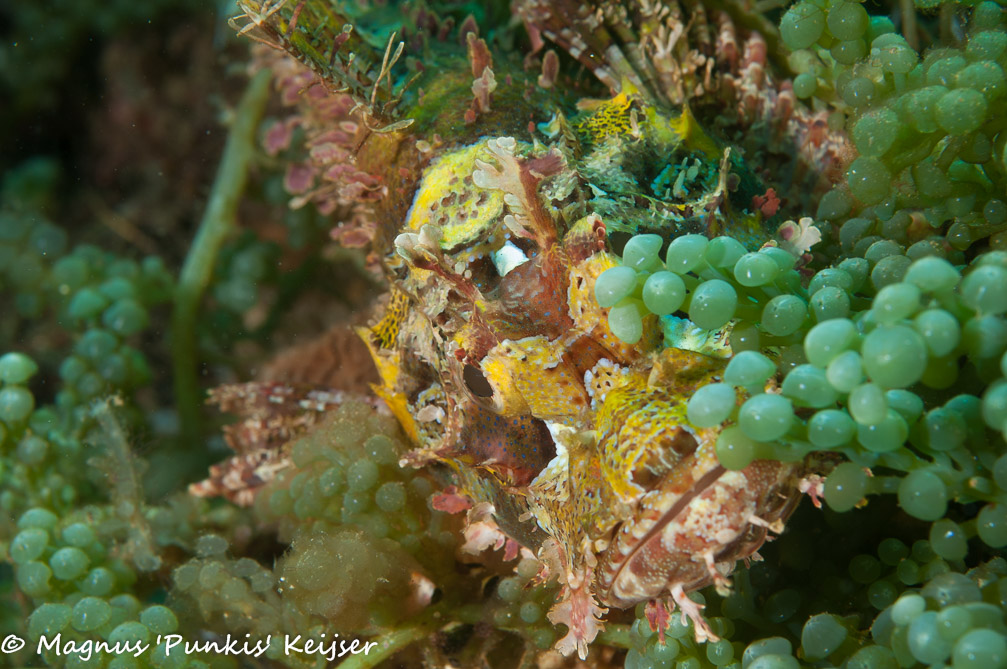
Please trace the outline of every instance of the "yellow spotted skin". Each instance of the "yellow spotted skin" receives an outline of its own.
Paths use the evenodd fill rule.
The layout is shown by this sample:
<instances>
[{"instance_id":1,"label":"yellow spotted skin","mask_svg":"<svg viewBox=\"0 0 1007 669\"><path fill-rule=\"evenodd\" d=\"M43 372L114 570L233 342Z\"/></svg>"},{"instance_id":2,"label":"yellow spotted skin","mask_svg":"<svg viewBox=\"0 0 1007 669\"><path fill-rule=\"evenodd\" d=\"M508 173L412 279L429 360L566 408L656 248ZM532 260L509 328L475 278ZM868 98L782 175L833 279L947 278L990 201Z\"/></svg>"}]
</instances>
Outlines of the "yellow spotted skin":
<instances>
[{"instance_id":1,"label":"yellow spotted skin","mask_svg":"<svg viewBox=\"0 0 1007 669\"><path fill-rule=\"evenodd\" d=\"M610 136L628 136L633 130L635 115L632 96L624 91L612 99L600 102L591 109L591 113L574 125L577 130L589 136L594 141L598 141Z\"/></svg>"},{"instance_id":2,"label":"yellow spotted skin","mask_svg":"<svg viewBox=\"0 0 1007 669\"><path fill-rule=\"evenodd\" d=\"M405 319L409 306L409 297L402 292L393 288L383 317L371 330L374 340L380 349L389 349L394 346L402 323Z\"/></svg>"},{"instance_id":3,"label":"yellow spotted skin","mask_svg":"<svg viewBox=\"0 0 1007 669\"><path fill-rule=\"evenodd\" d=\"M504 210L504 195L499 191L481 188L473 183L472 175L476 168L476 160L491 160L485 141L442 155L432 163L424 173L414 202L407 216L405 230L419 231L424 225L431 224L439 226L443 232L442 249L453 251L459 261L468 262L503 245L506 237L497 224Z\"/></svg>"},{"instance_id":4,"label":"yellow spotted skin","mask_svg":"<svg viewBox=\"0 0 1007 669\"><path fill-rule=\"evenodd\" d=\"M532 337L516 341L506 341L493 348L483 361L483 368L492 383L511 388L521 398L512 400L515 405L523 405L529 413L540 419L578 422L581 415L588 409L589 399L573 363L564 359L566 348L563 341L550 341L544 337Z\"/></svg>"}]
</instances>

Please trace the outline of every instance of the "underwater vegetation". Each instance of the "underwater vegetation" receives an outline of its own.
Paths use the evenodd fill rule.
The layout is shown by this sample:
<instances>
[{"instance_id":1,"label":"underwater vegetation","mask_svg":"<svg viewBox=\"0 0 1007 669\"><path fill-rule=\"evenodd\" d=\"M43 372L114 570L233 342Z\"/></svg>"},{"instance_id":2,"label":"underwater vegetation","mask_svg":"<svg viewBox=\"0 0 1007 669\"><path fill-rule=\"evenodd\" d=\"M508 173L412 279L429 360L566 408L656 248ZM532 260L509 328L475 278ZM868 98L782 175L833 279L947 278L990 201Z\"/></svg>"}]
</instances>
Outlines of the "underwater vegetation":
<instances>
[{"instance_id":1,"label":"underwater vegetation","mask_svg":"<svg viewBox=\"0 0 1007 669\"><path fill-rule=\"evenodd\" d=\"M1007 668L1007 11L999 2L707 1L430 3L239 0L228 28L197 3L182 3L161 36L135 32L169 8L47 2L1 9L0 81L9 94L0 198L0 511L0 649L5 666L128 668L452 666L464 667L597 666L768 669ZM18 124L60 108L58 89L77 74L108 73L107 104L41 140ZM191 70L177 79L151 53L171 53ZM50 12L60 18L42 40L32 33Z\"/></svg>"}]
</instances>

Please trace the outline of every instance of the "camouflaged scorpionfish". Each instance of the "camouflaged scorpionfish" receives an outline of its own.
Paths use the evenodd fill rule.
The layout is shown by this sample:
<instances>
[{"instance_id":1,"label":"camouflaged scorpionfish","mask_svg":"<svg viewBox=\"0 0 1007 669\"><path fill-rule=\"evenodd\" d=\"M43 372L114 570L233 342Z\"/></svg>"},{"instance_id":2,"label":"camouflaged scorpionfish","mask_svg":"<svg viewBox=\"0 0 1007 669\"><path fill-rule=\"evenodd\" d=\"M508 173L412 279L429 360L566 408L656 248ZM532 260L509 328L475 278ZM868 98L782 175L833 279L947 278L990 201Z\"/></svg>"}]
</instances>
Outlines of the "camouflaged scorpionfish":
<instances>
[{"instance_id":1,"label":"camouflaged scorpionfish","mask_svg":"<svg viewBox=\"0 0 1007 669\"><path fill-rule=\"evenodd\" d=\"M491 513L500 531L543 558L565 587L549 618L570 628L558 649L585 655L607 606L623 608L647 601L675 602L694 621L698 636L713 636L687 592L714 583L723 588L737 560L750 556L795 508L800 465L758 460L739 472L724 470L713 452L718 430L693 428L686 418L685 403L698 386L717 381L730 354L726 332L697 336L672 318L646 317L641 341L631 346L615 338L592 294L596 277L618 261L612 252L637 232L659 233L668 240L685 233L730 234L755 249L769 236L753 197L765 191L734 149L703 131L682 102L724 85L713 65L737 72L739 55L719 40L730 17L719 17L718 51L696 61L697 51L657 51L656 42L617 45L606 28L613 20L630 21L637 32L651 37L683 28L671 5L537 3L533 0L515 5L537 51L548 38L588 68L613 91L613 98L572 103L559 91L558 57L550 51L541 60L541 75L494 57L472 21L464 21L456 44L445 21L404 11L403 39L438 67L412 66L421 83L408 95L394 71L401 49L366 61L367 45L354 29L332 29L334 12L323 1L266 7L244 2L250 32L260 41L287 50L310 68L292 74L310 148L342 169L315 160L319 181L303 197L350 207L384 266L391 290L383 319L361 332L382 379L376 391L414 443L408 464L445 463L455 472L460 492ZM345 60L346 44L354 45L354 57Z\"/></svg>"}]
</instances>

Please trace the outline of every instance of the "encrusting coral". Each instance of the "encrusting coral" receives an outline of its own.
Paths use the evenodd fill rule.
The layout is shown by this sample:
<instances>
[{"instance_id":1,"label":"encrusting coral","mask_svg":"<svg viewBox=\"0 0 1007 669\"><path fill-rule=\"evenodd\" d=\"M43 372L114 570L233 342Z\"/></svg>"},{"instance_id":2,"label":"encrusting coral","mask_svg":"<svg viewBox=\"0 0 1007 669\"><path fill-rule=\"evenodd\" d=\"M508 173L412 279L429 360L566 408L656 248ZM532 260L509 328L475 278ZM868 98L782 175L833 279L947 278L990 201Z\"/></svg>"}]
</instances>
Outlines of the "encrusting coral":
<instances>
[{"instance_id":1,"label":"encrusting coral","mask_svg":"<svg viewBox=\"0 0 1007 669\"><path fill-rule=\"evenodd\" d=\"M29 614L27 628L0 620L33 641L57 634L75 650L47 649L41 659L52 666L154 667L378 665L555 666L561 662L638 667L1007 667L1007 454L1007 204L1005 9L995 2L892 7L877 17L852 0L801 0L787 9L729 1L380 4L242 0L233 27L254 42L251 83L238 107L205 217L176 281L159 258L139 260L68 240L42 213L54 187L36 163L5 179L0 217L0 276L26 347L0 357L0 506L9 518L0 529L14 587L3 593ZM331 242L357 252L354 272L387 288L366 327L361 316L266 362L261 371L227 366L200 319L216 303L236 342L247 323L263 322L262 289L292 302L309 299L270 267L284 251L237 231L241 199L256 189L258 169L273 175L273 200L331 223ZM157 428L180 437L145 465L141 436L169 404L147 355L174 363L176 424ZM201 414L199 364L217 350L210 401L238 420L218 430ZM221 436L232 450L194 484L195 448ZM150 646L136 656L80 650L88 640ZM169 300L173 309L171 350L155 341ZM364 640L364 651L339 655L335 638ZM315 650L288 651L283 638L313 639ZM332 249L306 249L304 265L334 257ZM175 635L198 641L190 653L172 652ZM227 652L231 638L244 637L256 652ZM361 345L345 344L352 324Z\"/></svg>"}]
</instances>

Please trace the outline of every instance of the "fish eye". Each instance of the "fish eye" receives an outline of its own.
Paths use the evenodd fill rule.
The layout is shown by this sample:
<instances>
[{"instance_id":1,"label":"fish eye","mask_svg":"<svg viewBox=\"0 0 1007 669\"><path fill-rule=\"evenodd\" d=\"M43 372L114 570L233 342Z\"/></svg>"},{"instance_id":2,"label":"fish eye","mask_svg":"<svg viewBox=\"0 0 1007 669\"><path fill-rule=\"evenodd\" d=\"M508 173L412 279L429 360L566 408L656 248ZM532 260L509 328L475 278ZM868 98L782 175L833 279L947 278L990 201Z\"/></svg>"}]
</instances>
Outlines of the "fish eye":
<instances>
[{"instance_id":1,"label":"fish eye","mask_svg":"<svg viewBox=\"0 0 1007 669\"><path fill-rule=\"evenodd\" d=\"M473 364L466 364L463 370L463 378L468 388L476 397L483 398L487 398L492 397L494 393L493 388L481 370Z\"/></svg>"}]
</instances>

